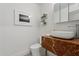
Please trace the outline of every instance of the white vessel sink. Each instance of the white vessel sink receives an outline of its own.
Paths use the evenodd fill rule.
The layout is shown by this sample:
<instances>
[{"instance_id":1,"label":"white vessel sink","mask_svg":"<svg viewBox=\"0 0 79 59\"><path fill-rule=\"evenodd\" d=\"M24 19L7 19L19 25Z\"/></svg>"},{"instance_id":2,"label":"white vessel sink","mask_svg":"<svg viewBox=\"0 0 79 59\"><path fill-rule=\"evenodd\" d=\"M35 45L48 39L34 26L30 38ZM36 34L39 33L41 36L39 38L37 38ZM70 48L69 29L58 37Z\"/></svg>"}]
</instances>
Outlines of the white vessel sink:
<instances>
[{"instance_id":1,"label":"white vessel sink","mask_svg":"<svg viewBox=\"0 0 79 59\"><path fill-rule=\"evenodd\" d=\"M61 38L70 39L74 37L75 35L76 34L72 31L52 31L50 35L52 35L52 36Z\"/></svg>"}]
</instances>

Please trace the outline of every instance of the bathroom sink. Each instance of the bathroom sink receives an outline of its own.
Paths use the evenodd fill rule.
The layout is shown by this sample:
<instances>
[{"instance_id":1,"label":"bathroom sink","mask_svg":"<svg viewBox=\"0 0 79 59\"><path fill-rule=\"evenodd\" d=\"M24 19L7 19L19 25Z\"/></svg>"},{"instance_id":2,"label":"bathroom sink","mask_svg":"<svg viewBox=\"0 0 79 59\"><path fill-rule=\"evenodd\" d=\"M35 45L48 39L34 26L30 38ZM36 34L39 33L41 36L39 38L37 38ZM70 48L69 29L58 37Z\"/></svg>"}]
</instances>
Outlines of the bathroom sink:
<instances>
[{"instance_id":1,"label":"bathroom sink","mask_svg":"<svg viewBox=\"0 0 79 59\"><path fill-rule=\"evenodd\" d=\"M55 37L63 38L68 39L74 38L75 34L74 31L52 31L50 35L51 35Z\"/></svg>"}]
</instances>

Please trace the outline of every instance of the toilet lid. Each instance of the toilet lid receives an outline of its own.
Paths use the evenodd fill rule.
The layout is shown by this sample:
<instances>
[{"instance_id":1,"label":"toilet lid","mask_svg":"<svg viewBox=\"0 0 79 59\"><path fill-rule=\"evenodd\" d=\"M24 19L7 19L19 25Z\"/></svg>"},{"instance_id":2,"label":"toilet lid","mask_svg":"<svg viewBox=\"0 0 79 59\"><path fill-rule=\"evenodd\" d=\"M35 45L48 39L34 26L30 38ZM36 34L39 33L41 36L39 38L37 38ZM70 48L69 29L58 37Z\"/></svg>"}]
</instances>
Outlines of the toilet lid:
<instances>
[{"instance_id":1,"label":"toilet lid","mask_svg":"<svg viewBox=\"0 0 79 59\"><path fill-rule=\"evenodd\" d=\"M42 46L38 43L36 44L34 44L30 47L33 49L40 48Z\"/></svg>"}]
</instances>

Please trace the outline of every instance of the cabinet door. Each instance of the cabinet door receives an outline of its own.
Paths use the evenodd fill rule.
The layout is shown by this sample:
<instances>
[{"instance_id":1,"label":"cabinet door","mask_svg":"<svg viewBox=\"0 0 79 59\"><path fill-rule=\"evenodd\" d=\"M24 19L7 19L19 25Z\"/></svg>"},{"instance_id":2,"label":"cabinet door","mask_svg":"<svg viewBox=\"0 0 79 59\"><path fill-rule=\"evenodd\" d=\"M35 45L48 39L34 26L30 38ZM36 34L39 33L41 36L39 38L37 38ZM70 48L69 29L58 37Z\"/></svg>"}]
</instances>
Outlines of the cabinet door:
<instances>
[{"instance_id":1,"label":"cabinet door","mask_svg":"<svg viewBox=\"0 0 79 59\"><path fill-rule=\"evenodd\" d=\"M60 6L60 22L63 22L68 21L68 9L69 11L68 7L68 3L61 3Z\"/></svg>"}]
</instances>

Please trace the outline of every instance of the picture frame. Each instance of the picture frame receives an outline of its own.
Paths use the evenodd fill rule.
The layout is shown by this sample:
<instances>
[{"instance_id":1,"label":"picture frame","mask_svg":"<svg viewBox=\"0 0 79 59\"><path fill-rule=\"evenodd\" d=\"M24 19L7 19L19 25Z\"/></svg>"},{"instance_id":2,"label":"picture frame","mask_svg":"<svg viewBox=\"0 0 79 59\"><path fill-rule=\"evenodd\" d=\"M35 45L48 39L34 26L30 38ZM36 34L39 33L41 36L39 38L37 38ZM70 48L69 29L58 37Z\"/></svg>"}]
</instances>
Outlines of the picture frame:
<instances>
[{"instance_id":1,"label":"picture frame","mask_svg":"<svg viewBox=\"0 0 79 59\"><path fill-rule=\"evenodd\" d=\"M15 22L14 20L16 26L17 25L32 25L31 20L30 14L26 11L18 10L15 9Z\"/></svg>"}]
</instances>

